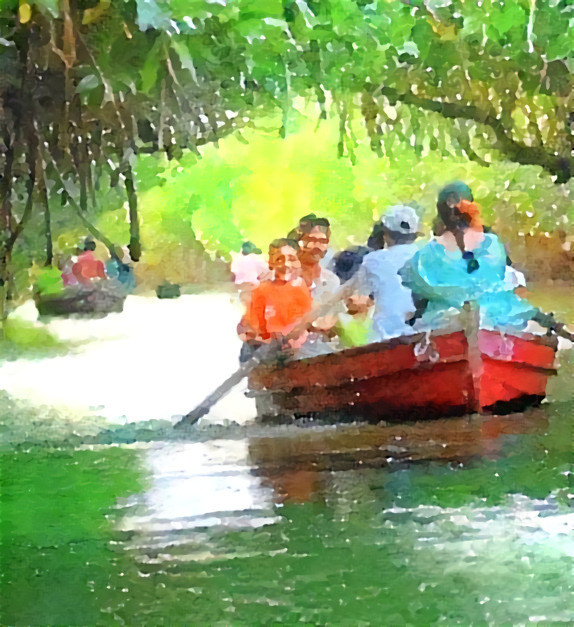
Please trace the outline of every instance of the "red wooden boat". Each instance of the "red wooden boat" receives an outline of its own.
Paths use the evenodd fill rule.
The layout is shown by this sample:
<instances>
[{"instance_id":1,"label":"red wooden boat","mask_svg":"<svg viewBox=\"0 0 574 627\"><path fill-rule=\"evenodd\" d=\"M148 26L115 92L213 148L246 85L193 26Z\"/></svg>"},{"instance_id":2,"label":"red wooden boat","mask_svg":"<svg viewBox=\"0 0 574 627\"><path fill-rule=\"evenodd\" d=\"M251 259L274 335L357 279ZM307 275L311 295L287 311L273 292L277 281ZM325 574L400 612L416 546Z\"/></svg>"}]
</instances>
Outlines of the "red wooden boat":
<instances>
[{"instance_id":1,"label":"red wooden boat","mask_svg":"<svg viewBox=\"0 0 574 627\"><path fill-rule=\"evenodd\" d=\"M489 330L471 331L467 325L454 330L409 336L313 358L288 362L285 366L259 365L249 376L249 387L256 400L259 417L263 420L282 421L304 416L334 419L414 419L479 412L498 413L517 410L539 402L544 398L548 377L556 373L555 358L558 343L555 337L520 334L511 335Z\"/></svg>"}]
</instances>

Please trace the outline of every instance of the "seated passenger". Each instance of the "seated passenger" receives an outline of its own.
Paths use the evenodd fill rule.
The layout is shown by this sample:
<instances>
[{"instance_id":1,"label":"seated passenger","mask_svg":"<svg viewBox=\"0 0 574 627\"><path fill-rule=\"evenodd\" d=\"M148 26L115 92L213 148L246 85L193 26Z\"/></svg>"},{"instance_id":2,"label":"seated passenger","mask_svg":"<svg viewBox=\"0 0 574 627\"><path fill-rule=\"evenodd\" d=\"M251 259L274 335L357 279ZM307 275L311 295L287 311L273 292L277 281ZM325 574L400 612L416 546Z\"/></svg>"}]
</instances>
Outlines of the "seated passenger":
<instances>
[{"instance_id":1,"label":"seated passenger","mask_svg":"<svg viewBox=\"0 0 574 627\"><path fill-rule=\"evenodd\" d=\"M523 329L536 312L531 305L517 296L513 291L513 283L505 280L507 261L506 251L496 235L485 232L478 207L472 200L470 188L462 183L455 183L444 188L439 195L437 205L438 215L435 224L435 238L422 248L401 271L404 284L428 304L422 316L423 326L434 328L446 324L450 314L456 315L465 302L472 301L480 307L481 326L489 328L504 327Z\"/></svg>"},{"instance_id":2,"label":"seated passenger","mask_svg":"<svg viewBox=\"0 0 574 627\"><path fill-rule=\"evenodd\" d=\"M310 292L315 307L321 307L330 302L340 289L340 282L337 276L331 271L322 266L321 262L329 248L330 234L330 225L328 220L324 218L314 218L309 220L301 227L298 256L301 266L301 274ZM304 358L333 352L338 346L331 341L334 335L333 328L337 321L337 314L342 311L342 303L332 305L331 312L318 318L314 322L310 333L305 343L298 352L298 358Z\"/></svg>"},{"instance_id":3,"label":"seated passenger","mask_svg":"<svg viewBox=\"0 0 574 627\"><path fill-rule=\"evenodd\" d=\"M74 286L78 285L78 281L76 277L73 272L74 261L72 255L62 255L59 265L61 272L61 276L64 287L70 286Z\"/></svg>"},{"instance_id":4,"label":"seated passenger","mask_svg":"<svg viewBox=\"0 0 574 627\"><path fill-rule=\"evenodd\" d=\"M370 295L366 296L352 295L346 301L346 313L339 314L335 329L341 348L349 348L362 346L370 343L376 341L377 337L373 325L373 307L374 303L373 299Z\"/></svg>"},{"instance_id":5,"label":"seated passenger","mask_svg":"<svg viewBox=\"0 0 574 627\"><path fill-rule=\"evenodd\" d=\"M108 278L114 280L124 293L130 293L135 289L136 285L134 271L129 254L128 248L117 245L110 250L110 258L104 267Z\"/></svg>"},{"instance_id":6,"label":"seated passenger","mask_svg":"<svg viewBox=\"0 0 574 627\"><path fill-rule=\"evenodd\" d=\"M312 309L312 299L307 286L301 277L301 266L298 256L298 242L287 239L278 239L271 243L269 250L269 267L273 275L271 279L263 281L251 292L246 313L238 327L238 334L244 343L240 356L240 362L248 361L259 347L273 339L279 339L289 334L304 315ZM307 338L307 331L302 331L299 337L290 341L290 346L296 350Z\"/></svg>"},{"instance_id":7,"label":"seated passenger","mask_svg":"<svg viewBox=\"0 0 574 627\"><path fill-rule=\"evenodd\" d=\"M72 270L74 276L79 283L85 286L90 285L94 279L102 279L106 277L104 265L102 261L96 259L93 253L97 247L93 239L87 238L84 244L84 251L78 257L77 262L73 265Z\"/></svg>"},{"instance_id":8,"label":"seated passenger","mask_svg":"<svg viewBox=\"0 0 574 627\"><path fill-rule=\"evenodd\" d=\"M298 255L301 266L301 274L311 292L314 302L320 304L334 294L340 285L339 279L333 272L322 266L321 262L329 248L330 236L330 225L328 220L324 218L316 218L305 224L299 237L299 251Z\"/></svg>"},{"instance_id":9,"label":"seated passenger","mask_svg":"<svg viewBox=\"0 0 574 627\"><path fill-rule=\"evenodd\" d=\"M313 212L300 218L298 226L289 233L287 237L294 240L300 241L302 236L312 228L312 226L322 222L329 226L328 220L322 218L318 218ZM335 256L335 250L328 246L319 262L320 267L330 270L334 270Z\"/></svg>"},{"instance_id":10,"label":"seated passenger","mask_svg":"<svg viewBox=\"0 0 574 627\"><path fill-rule=\"evenodd\" d=\"M255 246L252 242L247 241L242 244L240 254L232 253L231 271L234 281L239 293L240 301L245 304L249 301L249 295L252 290L259 285L260 281L270 278L269 275L270 271L260 249Z\"/></svg>"},{"instance_id":11,"label":"seated passenger","mask_svg":"<svg viewBox=\"0 0 574 627\"><path fill-rule=\"evenodd\" d=\"M385 245L383 229L381 222L377 222L374 226L372 232L369 237L366 246L360 245L351 247L336 254L334 258L333 270L340 280L344 283L351 279L358 270L365 256L373 251L383 249Z\"/></svg>"},{"instance_id":12,"label":"seated passenger","mask_svg":"<svg viewBox=\"0 0 574 627\"><path fill-rule=\"evenodd\" d=\"M419 228L419 219L414 209L408 206L398 205L387 210L380 220L378 234L383 237L385 247L372 252L365 256L357 273L357 292L364 296L372 294L375 302L373 325L379 341L413 333L412 327L406 323L415 310L411 290L403 285L398 273L407 261L411 259L418 249L415 243Z\"/></svg>"},{"instance_id":13,"label":"seated passenger","mask_svg":"<svg viewBox=\"0 0 574 627\"><path fill-rule=\"evenodd\" d=\"M353 246L336 254L334 262L334 271L341 282L345 283L353 277L358 270L365 256L374 250L365 246Z\"/></svg>"}]
</instances>

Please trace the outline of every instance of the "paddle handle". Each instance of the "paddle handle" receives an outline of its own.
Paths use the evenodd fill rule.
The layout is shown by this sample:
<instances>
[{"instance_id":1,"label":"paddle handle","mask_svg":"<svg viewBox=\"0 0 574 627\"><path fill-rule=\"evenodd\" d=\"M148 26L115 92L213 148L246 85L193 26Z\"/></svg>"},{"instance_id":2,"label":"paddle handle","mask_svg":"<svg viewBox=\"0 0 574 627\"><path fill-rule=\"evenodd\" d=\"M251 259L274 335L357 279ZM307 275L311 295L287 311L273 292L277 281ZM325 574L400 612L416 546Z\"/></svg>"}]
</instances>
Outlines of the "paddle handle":
<instances>
[{"instance_id":1,"label":"paddle handle","mask_svg":"<svg viewBox=\"0 0 574 627\"><path fill-rule=\"evenodd\" d=\"M553 313L547 314L538 309L537 312L533 319L541 325L557 335L574 343L574 334L565 329L565 323L556 321Z\"/></svg>"},{"instance_id":2,"label":"paddle handle","mask_svg":"<svg viewBox=\"0 0 574 627\"><path fill-rule=\"evenodd\" d=\"M272 344L261 346L254 355L200 403L197 407L181 418L175 426L177 429L185 424L192 425L209 412L212 406L220 400L245 377L271 352Z\"/></svg>"}]
</instances>

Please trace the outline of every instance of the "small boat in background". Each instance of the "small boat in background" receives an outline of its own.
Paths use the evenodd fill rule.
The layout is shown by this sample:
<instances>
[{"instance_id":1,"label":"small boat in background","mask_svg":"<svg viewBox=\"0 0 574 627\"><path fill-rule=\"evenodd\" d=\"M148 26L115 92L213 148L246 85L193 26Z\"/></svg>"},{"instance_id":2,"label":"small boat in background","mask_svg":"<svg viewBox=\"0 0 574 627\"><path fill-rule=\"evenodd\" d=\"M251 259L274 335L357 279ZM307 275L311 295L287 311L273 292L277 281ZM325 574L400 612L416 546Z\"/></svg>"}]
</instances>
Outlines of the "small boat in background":
<instances>
[{"instance_id":1,"label":"small boat in background","mask_svg":"<svg viewBox=\"0 0 574 627\"><path fill-rule=\"evenodd\" d=\"M55 295L46 295L34 294L34 300L40 316L63 316L76 315L90 317L101 317L111 313L118 313L122 312L127 293L116 281L102 281L88 287L80 286L66 287L63 292Z\"/></svg>"},{"instance_id":2,"label":"small boat in background","mask_svg":"<svg viewBox=\"0 0 574 627\"><path fill-rule=\"evenodd\" d=\"M529 405L537 404L545 397L548 378L556 373L555 357L558 343L556 337L527 334L506 334L499 331L479 330L476 318L473 322L453 330L401 337L382 342L307 359L292 361L283 366L260 364L249 376L249 389L256 400L259 419L263 421L286 422L302 416L338 421L342 420L421 419L481 412L500 413L519 410Z\"/></svg>"}]
</instances>

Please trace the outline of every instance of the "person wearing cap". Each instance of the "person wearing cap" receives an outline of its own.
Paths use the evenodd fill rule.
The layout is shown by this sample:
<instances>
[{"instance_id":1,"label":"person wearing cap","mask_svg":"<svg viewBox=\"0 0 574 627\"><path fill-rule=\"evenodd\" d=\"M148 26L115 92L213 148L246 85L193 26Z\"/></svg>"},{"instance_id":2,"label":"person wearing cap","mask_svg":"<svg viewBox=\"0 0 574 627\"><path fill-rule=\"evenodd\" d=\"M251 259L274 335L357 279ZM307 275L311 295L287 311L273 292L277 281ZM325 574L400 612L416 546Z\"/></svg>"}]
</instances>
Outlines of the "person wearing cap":
<instances>
[{"instance_id":1,"label":"person wearing cap","mask_svg":"<svg viewBox=\"0 0 574 627\"><path fill-rule=\"evenodd\" d=\"M369 253L363 259L356 276L358 295L373 295L375 303L373 322L373 328L378 340L384 340L398 336L412 334L414 329L406 322L415 310L411 290L402 284L398 272L417 251L418 247L415 243L419 233L419 218L412 206L398 205L390 208L384 213L379 223L378 234L384 238L384 247Z\"/></svg>"},{"instance_id":2,"label":"person wearing cap","mask_svg":"<svg viewBox=\"0 0 574 627\"><path fill-rule=\"evenodd\" d=\"M515 285L508 279L506 250L498 237L491 232L486 232L478 206L474 201L471 189L461 181L444 187L439 193L437 205L437 218L434 225L434 238L412 257L400 272L404 285L413 291L426 305L421 322L414 325L423 328L436 328L445 325L452 315L456 316L466 301L478 304L481 314L481 326L485 328L500 328L523 329L535 313L534 308L514 293Z\"/></svg>"},{"instance_id":3,"label":"person wearing cap","mask_svg":"<svg viewBox=\"0 0 574 627\"><path fill-rule=\"evenodd\" d=\"M235 284L239 290L241 301L246 302L251 291L258 286L261 280L266 277L269 271L267 263L262 255L262 251L249 241L242 243L240 254L232 254L231 271L233 275Z\"/></svg>"}]
</instances>

